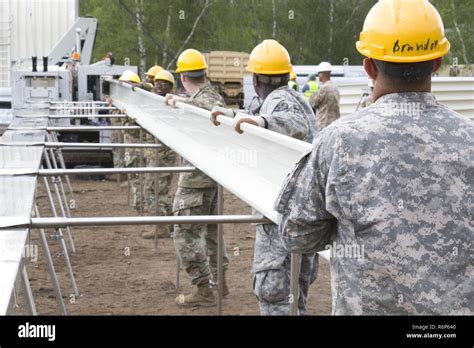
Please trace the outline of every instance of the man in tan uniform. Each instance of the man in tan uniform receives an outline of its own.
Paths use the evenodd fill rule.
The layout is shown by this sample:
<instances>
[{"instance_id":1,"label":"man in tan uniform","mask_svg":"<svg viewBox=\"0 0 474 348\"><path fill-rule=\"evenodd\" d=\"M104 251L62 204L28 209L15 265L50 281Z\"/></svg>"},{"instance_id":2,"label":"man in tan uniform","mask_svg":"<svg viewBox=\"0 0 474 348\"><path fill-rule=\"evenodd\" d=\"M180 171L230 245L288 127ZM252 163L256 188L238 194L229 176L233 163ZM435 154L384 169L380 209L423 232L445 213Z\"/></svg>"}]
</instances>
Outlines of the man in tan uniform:
<instances>
[{"instance_id":1,"label":"man in tan uniform","mask_svg":"<svg viewBox=\"0 0 474 348\"><path fill-rule=\"evenodd\" d=\"M338 89L331 80L331 73L332 67L330 63L326 62L321 62L318 67L318 76L321 86L317 92L311 96L309 101L315 112L319 130L321 130L340 117L339 102L340 98Z\"/></svg>"},{"instance_id":2,"label":"man in tan uniform","mask_svg":"<svg viewBox=\"0 0 474 348\"><path fill-rule=\"evenodd\" d=\"M197 289L191 294L178 296L174 301L181 306L211 306L215 304L215 298L210 286L212 280L217 280L217 225L177 224L174 228L174 244L183 265ZM212 111L214 106L225 106L224 100L210 84L206 77L206 64L204 56L198 51L193 49L186 49L178 58L176 71L180 74L181 82L191 97L186 98L171 94L166 95L167 104L175 106L176 102L183 102ZM190 173L180 173L177 190L173 205L174 214L178 216L205 215L212 215L217 213L217 183L201 172L197 171ZM224 297L229 293L225 279L225 273L228 263L228 256L224 255L224 280L222 285Z\"/></svg>"}]
</instances>

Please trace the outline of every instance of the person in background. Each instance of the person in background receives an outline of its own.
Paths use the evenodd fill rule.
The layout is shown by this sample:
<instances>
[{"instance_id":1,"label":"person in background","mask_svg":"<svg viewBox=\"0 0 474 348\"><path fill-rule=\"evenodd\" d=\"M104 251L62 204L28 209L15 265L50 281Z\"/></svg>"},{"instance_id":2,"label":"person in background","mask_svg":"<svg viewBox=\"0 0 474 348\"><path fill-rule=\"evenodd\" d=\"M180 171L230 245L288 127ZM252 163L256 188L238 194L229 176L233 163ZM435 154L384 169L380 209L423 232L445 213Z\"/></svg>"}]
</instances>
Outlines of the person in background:
<instances>
[{"instance_id":1,"label":"person in background","mask_svg":"<svg viewBox=\"0 0 474 348\"><path fill-rule=\"evenodd\" d=\"M290 73L290 79L288 83L288 86L298 92L299 90L299 86L297 82L297 75L293 69L292 69Z\"/></svg>"},{"instance_id":2,"label":"person in background","mask_svg":"<svg viewBox=\"0 0 474 348\"><path fill-rule=\"evenodd\" d=\"M310 74L308 77L308 79L307 84L304 85L301 92L303 93L307 100L309 100L311 96L315 94L318 91L319 87L319 86L316 81L316 75L314 74Z\"/></svg>"},{"instance_id":3,"label":"person in background","mask_svg":"<svg viewBox=\"0 0 474 348\"><path fill-rule=\"evenodd\" d=\"M144 191L146 211L148 215L167 216L172 215L172 195L170 195L170 190L173 177L173 173L145 173ZM177 158L176 153L161 143L162 147L158 149L149 148L145 150L146 167L168 167L176 165ZM164 97L173 90L175 84L175 80L173 76L169 71L162 69L157 72L154 78L154 90L156 94ZM165 225L157 225L158 229L154 229L142 233L141 237L145 239L164 238L170 238L171 234L169 226ZM147 133L145 137L146 143L155 144L155 137ZM155 180L157 180L157 188L155 188Z\"/></svg>"},{"instance_id":4,"label":"person in background","mask_svg":"<svg viewBox=\"0 0 474 348\"><path fill-rule=\"evenodd\" d=\"M326 62L321 62L318 67L318 76L321 86L317 92L310 97L309 102L315 112L319 129L322 130L340 117L340 112L339 103L340 97L338 89L331 80L331 75L332 67L330 63Z\"/></svg>"}]
</instances>

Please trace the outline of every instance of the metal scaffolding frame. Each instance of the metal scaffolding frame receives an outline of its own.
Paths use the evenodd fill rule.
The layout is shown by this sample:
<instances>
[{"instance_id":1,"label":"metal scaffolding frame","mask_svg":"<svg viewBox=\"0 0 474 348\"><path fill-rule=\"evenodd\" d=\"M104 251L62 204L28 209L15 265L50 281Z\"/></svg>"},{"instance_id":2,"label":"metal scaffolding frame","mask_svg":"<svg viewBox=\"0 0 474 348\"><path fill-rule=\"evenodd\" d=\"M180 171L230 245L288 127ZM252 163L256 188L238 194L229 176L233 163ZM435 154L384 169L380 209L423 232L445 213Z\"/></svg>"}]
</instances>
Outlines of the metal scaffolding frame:
<instances>
[{"instance_id":1,"label":"metal scaffolding frame","mask_svg":"<svg viewBox=\"0 0 474 348\"><path fill-rule=\"evenodd\" d=\"M39 229L40 242L46 258L46 262L58 305L61 314L66 315L67 311L61 292L45 233L45 228L54 228L65 260L72 290L75 295L79 294L63 232L65 227L72 253L76 251L71 229L72 226L134 225L152 224L156 226L160 224L191 223L205 224L210 223L218 224L218 245L217 314L222 314L222 290L221 286L223 273L223 232L222 223L264 223L270 221L261 215L223 215L223 188L219 185L218 191L218 215L212 216L151 216L129 217L73 218L69 206L66 192L62 178L66 179L71 199L75 201L69 175L92 174L185 172L195 171L196 167L154 167L122 168L78 169L66 169L61 149L69 147L80 147L85 144L75 143L71 144L58 142L56 131L71 130L101 130L106 129L122 130L140 129L143 137L143 131L141 126L111 127L83 127L79 126L59 127L52 126L54 117L46 116L46 112L33 112L29 110L26 116L16 117L17 121L8 129L10 135L7 142L0 143L0 149L11 148L21 145L26 149L41 148L46 168L0 168L0 177L13 174L17 176L43 176L43 182L53 217L49 218L40 217L36 204L26 225L24 220L17 220L9 225L27 227L27 232L31 229ZM30 313L36 315L37 313L25 266L21 261L20 266L22 284ZM156 140L155 144L110 144L111 147L122 148L154 148L159 149L162 145ZM13 141L15 132L20 133L24 132L31 133L42 132L43 141L39 135L29 140ZM179 289L179 256L177 258L176 285ZM90 144L85 147L107 147L107 144ZM143 166L143 152L140 157L140 161ZM6 219L0 215L0 221ZM45 126L45 118L49 125ZM143 188L140 194L143 198ZM49 110L58 110L53 107ZM51 178L51 185L48 179Z\"/></svg>"}]
</instances>

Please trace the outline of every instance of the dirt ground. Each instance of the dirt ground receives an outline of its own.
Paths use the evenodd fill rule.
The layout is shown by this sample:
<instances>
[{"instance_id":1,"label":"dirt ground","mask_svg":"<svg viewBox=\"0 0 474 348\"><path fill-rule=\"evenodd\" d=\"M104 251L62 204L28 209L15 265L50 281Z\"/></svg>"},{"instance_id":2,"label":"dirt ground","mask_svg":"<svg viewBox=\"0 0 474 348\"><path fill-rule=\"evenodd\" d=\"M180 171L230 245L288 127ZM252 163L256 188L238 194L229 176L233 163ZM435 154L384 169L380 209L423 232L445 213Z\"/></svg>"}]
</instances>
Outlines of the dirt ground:
<instances>
[{"instance_id":1,"label":"dirt ground","mask_svg":"<svg viewBox=\"0 0 474 348\"><path fill-rule=\"evenodd\" d=\"M51 237L54 233L53 229L46 230L61 288L68 312L72 315L214 315L217 308L181 308L175 305L174 298L178 295L192 290L191 284L184 270L181 270L181 286L179 290L175 289L176 269L176 258L172 239L159 239L157 249L154 248L154 241L141 239L140 232L155 228L151 226L110 226L108 227L73 227L72 232L77 249L76 253L70 253L73 268L80 294L78 298L73 297L64 259L60 253L59 242ZM231 293L224 301L223 310L224 315L259 315L258 302L252 292L252 276L250 271L253 257L253 247L256 227L249 224L225 224L224 231L230 262L228 273L228 281ZM77 202L77 208L71 212L74 217L110 216L136 216L135 210L127 204L127 185L119 186L113 176L107 180L97 181L72 180L72 184ZM38 261L28 261L27 267L38 312L43 315L51 315L60 314L44 259L42 250L39 246L38 231L33 229L30 236L30 244L38 245ZM311 315L328 315L331 311L329 268L327 262L321 260L318 278L310 289L308 308ZM224 214L250 214L250 207L228 192L225 192ZM38 182L37 199L42 217L51 216L42 181ZM17 303L12 310L12 314L27 314L20 288L18 286ZM70 250L69 239L65 239ZM129 251L129 256L124 255Z\"/></svg>"}]
</instances>

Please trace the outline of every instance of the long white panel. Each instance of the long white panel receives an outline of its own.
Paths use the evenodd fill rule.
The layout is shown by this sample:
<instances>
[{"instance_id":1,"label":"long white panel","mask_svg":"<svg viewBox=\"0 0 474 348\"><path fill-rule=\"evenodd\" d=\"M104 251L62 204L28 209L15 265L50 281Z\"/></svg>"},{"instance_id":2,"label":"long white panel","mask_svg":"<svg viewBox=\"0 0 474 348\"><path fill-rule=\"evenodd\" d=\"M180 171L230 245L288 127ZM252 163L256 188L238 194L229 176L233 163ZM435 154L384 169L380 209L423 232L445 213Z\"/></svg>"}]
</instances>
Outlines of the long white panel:
<instances>
[{"instance_id":1,"label":"long white panel","mask_svg":"<svg viewBox=\"0 0 474 348\"><path fill-rule=\"evenodd\" d=\"M304 151L310 148L311 144L260 128L248 125L243 126L244 133L240 135L233 130L231 121L222 123L218 128L210 122L210 112L182 103L179 109L174 109L164 104L164 98L139 89L132 91L129 86L113 81L111 85L111 95L115 105L122 109L126 109L127 114L136 119L137 123L190 162L271 220L277 223L277 212L272 208L284 180Z\"/></svg>"},{"instance_id":2,"label":"long white panel","mask_svg":"<svg viewBox=\"0 0 474 348\"><path fill-rule=\"evenodd\" d=\"M274 222L278 223L278 214L273 207L284 180L305 151L311 150L311 144L261 128L247 124L242 125L243 134L236 133L232 126L233 121L223 117L218 118L222 125L215 127L210 120L210 112L190 105L179 103L177 109L164 105L164 98L140 89L132 90L130 86L116 81L110 81L110 91L114 104L123 110L141 126L162 142L252 207ZM330 254L329 249L319 253L325 260L329 260Z\"/></svg>"},{"instance_id":3,"label":"long white panel","mask_svg":"<svg viewBox=\"0 0 474 348\"><path fill-rule=\"evenodd\" d=\"M41 163L44 146L40 145L36 146L27 143L44 143L46 131L21 131L7 130L0 140L11 145L0 145L0 315L6 315L17 275L20 267L31 217L31 212L33 207L36 187L36 173ZM32 104L32 110L23 110L27 115L43 114L43 117L29 118L20 118L15 116L12 123L18 125L41 126L48 120L44 114L44 110ZM23 144L18 146L10 144L16 142ZM16 114L18 110L13 112Z\"/></svg>"},{"instance_id":4,"label":"long white panel","mask_svg":"<svg viewBox=\"0 0 474 348\"><path fill-rule=\"evenodd\" d=\"M7 312L12 292L13 286L19 270L25 246L28 230L26 229L13 229L3 230L0 230L0 315L5 315Z\"/></svg>"}]
</instances>

